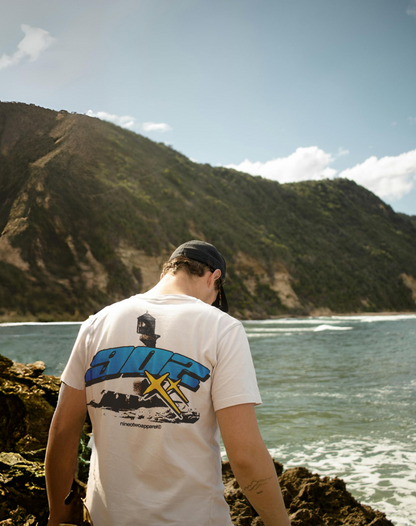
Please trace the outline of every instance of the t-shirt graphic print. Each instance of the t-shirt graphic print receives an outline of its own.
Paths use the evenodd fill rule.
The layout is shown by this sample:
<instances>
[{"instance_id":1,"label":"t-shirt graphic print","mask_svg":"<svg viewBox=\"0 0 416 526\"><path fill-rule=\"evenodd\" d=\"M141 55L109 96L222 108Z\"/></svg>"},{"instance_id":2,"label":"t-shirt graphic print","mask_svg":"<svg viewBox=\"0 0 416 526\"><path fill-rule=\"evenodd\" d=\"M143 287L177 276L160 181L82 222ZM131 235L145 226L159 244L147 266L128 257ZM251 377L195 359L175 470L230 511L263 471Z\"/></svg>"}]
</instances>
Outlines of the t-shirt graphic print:
<instances>
[{"instance_id":1,"label":"t-shirt graphic print","mask_svg":"<svg viewBox=\"0 0 416 526\"><path fill-rule=\"evenodd\" d=\"M116 413L122 418L130 421L139 420L157 423L167 422L192 424L199 420L200 414L196 408L190 407L187 391L197 392L201 383L208 380L211 372L204 365L182 354L169 350L156 347L156 341L160 336L155 333L156 319L147 312L137 318L137 331L142 344L109 348L98 351L93 358L91 364L85 375L85 383L86 387L106 381L107 385L111 384L108 380L123 379L123 382L118 381L116 385L125 387L125 393L103 388L100 400L92 400L87 404L93 408L98 408Z\"/></svg>"}]
</instances>

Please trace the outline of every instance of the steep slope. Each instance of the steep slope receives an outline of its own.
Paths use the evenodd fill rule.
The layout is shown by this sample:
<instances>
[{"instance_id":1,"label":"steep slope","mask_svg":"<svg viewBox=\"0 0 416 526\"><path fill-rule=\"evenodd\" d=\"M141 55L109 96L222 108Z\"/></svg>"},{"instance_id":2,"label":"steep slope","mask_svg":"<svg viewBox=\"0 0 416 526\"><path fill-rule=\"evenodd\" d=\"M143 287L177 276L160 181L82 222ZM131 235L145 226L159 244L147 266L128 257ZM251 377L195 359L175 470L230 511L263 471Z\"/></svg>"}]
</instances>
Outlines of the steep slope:
<instances>
[{"instance_id":1,"label":"steep slope","mask_svg":"<svg viewBox=\"0 0 416 526\"><path fill-rule=\"evenodd\" d=\"M396 213L373 194L345 179L284 185L231 170L196 164L170 148L108 123L87 116L53 111L18 103L0 103L0 307L2 315L33 316L43 319L81 318L109 303L150 287L157 281L162 263L176 245L190 238L199 238L213 242L225 256L229 265L227 288L234 314L243 317L261 317L280 314L306 314L320 311L349 312L416 310L416 227L411 218Z\"/></svg>"}]
</instances>

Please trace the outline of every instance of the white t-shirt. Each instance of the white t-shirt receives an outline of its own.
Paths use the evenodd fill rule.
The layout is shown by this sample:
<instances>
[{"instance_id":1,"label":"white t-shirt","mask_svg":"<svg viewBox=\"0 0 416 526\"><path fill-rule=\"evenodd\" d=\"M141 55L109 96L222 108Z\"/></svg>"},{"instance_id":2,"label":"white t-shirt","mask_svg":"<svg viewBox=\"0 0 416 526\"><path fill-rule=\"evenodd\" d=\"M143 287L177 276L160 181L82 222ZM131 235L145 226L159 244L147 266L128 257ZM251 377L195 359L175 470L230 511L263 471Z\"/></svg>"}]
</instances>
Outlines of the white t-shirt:
<instances>
[{"instance_id":1,"label":"white t-shirt","mask_svg":"<svg viewBox=\"0 0 416 526\"><path fill-rule=\"evenodd\" d=\"M246 403L261 403L248 342L243 326L239 321L193 297L182 295L152 296L148 293L134 296L104 309L84 322L61 380L74 389L85 389L94 436L86 503L96 526L180 525L185 526L232 526L229 509L224 499L221 472L219 432L215 411L231 406Z\"/></svg>"}]
</instances>

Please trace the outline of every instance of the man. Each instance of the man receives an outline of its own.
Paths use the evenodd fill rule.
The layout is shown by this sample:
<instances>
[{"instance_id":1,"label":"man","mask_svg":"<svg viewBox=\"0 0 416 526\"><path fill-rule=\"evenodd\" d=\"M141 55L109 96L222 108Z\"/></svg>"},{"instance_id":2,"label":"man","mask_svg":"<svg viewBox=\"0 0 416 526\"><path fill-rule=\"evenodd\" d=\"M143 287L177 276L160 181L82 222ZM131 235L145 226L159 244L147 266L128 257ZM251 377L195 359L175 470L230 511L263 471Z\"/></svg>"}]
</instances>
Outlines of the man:
<instances>
[{"instance_id":1,"label":"man","mask_svg":"<svg viewBox=\"0 0 416 526\"><path fill-rule=\"evenodd\" d=\"M92 421L94 437L86 503L95 526L179 525L184 526L231 526L229 510L223 496L219 439L219 428L233 470L241 487L267 526L285 526L289 524L273 463L259 433L254 407L261 402L247 339L242 324L227 314L228 305L223 286L226 270L225 260L212 244L194 240L179 246L164 267L160 282L151 290L105 308L83 324L68 363L62 375L62 386L59 401L51 426L46 458L46 474L50 513L49 526L65 522L67 512L64 500L70 489L76 466L78 442L87 407Z\"/></svg>"}]
</instances>

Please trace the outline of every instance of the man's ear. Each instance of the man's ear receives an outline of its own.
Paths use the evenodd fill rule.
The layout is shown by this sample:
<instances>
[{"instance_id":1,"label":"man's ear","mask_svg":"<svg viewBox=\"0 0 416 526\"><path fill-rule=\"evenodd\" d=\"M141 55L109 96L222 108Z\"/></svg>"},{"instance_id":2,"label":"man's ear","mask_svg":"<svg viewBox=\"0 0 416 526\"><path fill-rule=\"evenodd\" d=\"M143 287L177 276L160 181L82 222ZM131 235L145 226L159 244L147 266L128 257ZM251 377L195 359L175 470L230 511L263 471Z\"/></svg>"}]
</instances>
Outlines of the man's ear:
<instances>
[{"instance_id":1,"label":"man's ear","mask_svg":"<svg viewBox=\"0 0 416 526\"><path fill-rule=\"evenodd\" d=\"M214 282L221 277L221 270L217 269L211 274L211 276L213 280L213 282Z\"/></svg>"}]
</instances>

